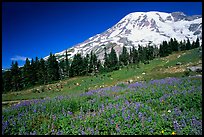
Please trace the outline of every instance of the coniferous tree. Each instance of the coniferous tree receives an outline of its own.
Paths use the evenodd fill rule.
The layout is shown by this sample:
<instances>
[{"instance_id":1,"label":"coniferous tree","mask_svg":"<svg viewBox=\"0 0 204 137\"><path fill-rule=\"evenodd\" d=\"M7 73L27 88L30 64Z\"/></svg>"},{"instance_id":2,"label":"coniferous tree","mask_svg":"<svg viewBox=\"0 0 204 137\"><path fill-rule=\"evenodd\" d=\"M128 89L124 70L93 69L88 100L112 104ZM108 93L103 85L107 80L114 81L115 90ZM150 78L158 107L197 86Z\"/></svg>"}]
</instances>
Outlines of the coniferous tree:
<instances>
[{"instance_id":1,"label":"coniferous tree","mask_svg":"<svg viewBox=\"0 0 204 137\"><path fill-rule=\"evenodd\" d=\"M54 81L59 80L60 76L59 75L59 68L58 61L56 59L55 55L51 53L50 54L50 55L48 59L47 64L48 78L48 82L50 82Z\"/></svg>"},{"instance_id":2,"label":"coniferous tree","mask_svg":"<svg viewBox=\"0 0 204 137\"><path fill-rule=\"evenodd\" d=\"M32 73L31 70L31 66L30 62L28 58L26 58L26 61L24 65L22 75L23 81L22 81L23 83L23 87L30 87L31 85L32 76L31 73Z\"/></svg>"},{"instance_id":3,"label":"coniferous tree","mask_svg":"<svg viewBox=\"0 0 204 137\"><path fill-rule=\"evenodd\" d=\"M59 63L59 69L60 79L64 79L66 74L65 67L65 61L63 60L62 59Z\"/></svg>"},{"instance_id":4,"label":"coniferous tree","mask_svg":"<svg viewBox=\"0 0 204 137\"><path fill-rule=\"evenodd\" d=\"M39 60L37 56L35 59L34 65L35 63L34 68L34 69L36 77L35 84L39 84L39 80L42 78L38 76L40 75L38 74L39 72Z\"/></svg>"},{"instance_id":5,"label":"coniferous tree","mask_svg":"<svg viewBox=\"0 0 204 137\"><path fill-rule=\"evenodd\" d=\"M201 47L200 46L199 37L198 39L197 37L195 44L195 48Z\"/></svg>"},{"instance_id":6,"label":"coniferous tree","mask_svg":"<svg viewBox=\"0 0 204 137\"><path fill-rule=\"evenodd\" d=\"M127 47L123 46L122 52L119 56L119 60L121 65L123 66L127 66L129 62L129 53L128 53L126 48Z\"/></svg>"},{"instance_id":7,"label":"coniferous tree","mask_svg":"<svg viewBox=\"0 0 204 137\"><path fill-rule=\"evenodd\" d=\"M7 71L3 72L2 77L4 82L3 83L4 93L8 92L12 90L12 77L10 69L9 71Z\"/></svg>"},{"instance_id":8,"label":"coniferous tree","mask_svg":"<svg viewBox=\"0 0 204 137\"><path fill-rule=\"evenodd\" d=\"M65 76L68 77L69 77L70 64L68 58L67 50L66 51L65 65Z\"/></svg>"},{"instance_id":9,"label":"coniferous tree","mask_svg":"<svg viewBox=\"0 0 204 137\"><path fill-rule=\"evenodd\" d=\"M117 55L114 49L113 48L112 46L111 51L109 55L110 65L111 72L113 70L118 70L119 68Z\"/></svg>"},{"instance_id":10,"label":"coniferous tree","mask_svg":"<svg viewBox=\"0 0 204 137\"><path fill-rule=\"evenodd\" d=\"M31 85L35 85L37 80L36 69L36 65L34 60L32 57L30 69L30 73L31 77L32 77L30 81Z\"/></svg>"},{"instance_id":11,"label":"coniferous tree","mask_svg":"<svg viewBox=\"0 0 204 137\"><path fill-rule=\"evenodd\" d=\"M21 81L21 73L19 68L18 65L17 61L14 63L12 60L11 71L11 80L12 90L15 91L19 90L20 89Z\"/></svg>"},{"instance_id":12,"label":"coniferous tree","mask_svg":"<svg viewBox=\"0 0 204 137\"><path fill-rule=\"evenodd\" d=\"M89 71L87 72L92 73L93 72L94 66L93 60L94 56L93 58L93 52L91 50L90 56L89 69Z\"/></svg>"},{"instance_id":13,"label":"coniferous tree","mask_svg":"<svg viewBox=\"0 0 204 137\"><path fill-rule=\"evenodd\" d=\"M147 47L143 47L142 53L143 55L143 62L144 64L147 60Z\"/></svg>"},{"instance_id":14,"label":"coniferous tree","mask_svg":"<svg viewBox=\"0 0 204 137\"><path fill-rule=\"evenodd\" d=\"M179 50L179 46L178 41L174 38L172 50L174 51L178 51Z\"/></svg>"},{"instance_id":15,"label":"coniferous tree","mask_svg":"<svg viewBox=\"0 0 204 137\"><path fill-rule=\"evenodd\" d=\"M79 76L83 74L84 69L81 65L83 61L82 56L81 58L81 54L75 54L73 60L71 64L70 71L70 77Z\"/></svg>"},{"instance_id":16,"label":"coniferous tree","mask_svg":"<svg viewBox=\"0 0 204 137\"><path fill-rule=\"evenodd\" d=\"M83 58L83 65L84 71L84 75L87 75L89 71L89 61L90 63L89 58L89 54L87 54L86 57Z\"/></svg>"},{"instance_id":17,"label":"coniferous tree","mask_svg":"<svg viewBox=\"0 0 204 137\"><path fill-rule=\"evenodd\" d=\"M94 52L92 60L93 62L93 72L96 73L97 65L97 57L95 53Z\"/></svg>"},{"instance_id":18,"label":"coniferous tree","mask_svg":"<svg viewBox=\"0 0 204 137\"><path fill-rule=\"evenodd\" d=\"M104 71L108 72L110 67L110 64L109 57L106 51L106 47L103 49L105 50L104 57Z\"/></svg>"},{"instance_id":19,"label":"coniferous tree","mask_svg":"<svg viewBox=\"0 0 204 137\"><path fill-rule=\"evenodd\" d=\"M139 56L138 54L139 62L143 62L143 57L144 59L143 54L143 46L142 48L139 44L138 46L138 50Z\"/></svg>"},{"instance_id":20,"label":"coniferous tree","mask_svg":"<svg viewBox=\"0 0 204 137\"><path fill-rule=\"evenodd\" d=\"M146 52L147 56L147 60L152 60L154 58L153 53L153 49L154 51L153 46L148 45L147 50L147 54Z\"/></svg>"},{"instance_id":21,"label":"coniferous tree","mask_svg":"<svg viewBox=\"0 0 204 137\"><path fill-rule=\"evenodd\" d=\"M186 50L190 50L191 48L191 44L189 39L188 38L186 45Z\"/></svg>"},{"instance_id":22,"label":"coniferous tree","mask_svg":"<svg viewBox=\"0 0 204 137\"><path fill-rule=\"evenodd\" d=\"M45 62L43 58L41 58L39 62L39 74L38 72L40 79L39 80L39 84L46 84L47 82L47 71Z\"/></svg>"},{"instance_id":23,"label":"coniferous tree","mask_svg":"<svg viewBox=\"0 0 204 137\"><path fill-rule=\"evenodd\" d=\"M97 63L97 71L100 72L103 70L103 67L100 60L98 60Z\"/></svg>"},{"instance_id":24,"label":"coniferous tree","mask_svg":"<svg viewBox=\"0 0 204 137\"><path fill-rule=\"evenodd\" d=\"M139 59L138 52L133 45L132 52L132 60L133 64L138 64L139 63Z\"/></svg>"}]
</instances>

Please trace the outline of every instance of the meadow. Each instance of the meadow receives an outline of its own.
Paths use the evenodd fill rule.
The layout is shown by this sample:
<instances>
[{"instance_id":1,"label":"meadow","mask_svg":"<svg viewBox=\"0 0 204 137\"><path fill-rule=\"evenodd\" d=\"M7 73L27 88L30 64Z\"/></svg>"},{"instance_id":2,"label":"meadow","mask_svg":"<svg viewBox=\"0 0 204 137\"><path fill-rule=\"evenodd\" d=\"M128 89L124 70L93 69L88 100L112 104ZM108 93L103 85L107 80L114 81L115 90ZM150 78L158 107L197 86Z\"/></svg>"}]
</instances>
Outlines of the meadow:
<instances>
[{"instance_id":1,"label":"meadow","mask_svg":"<svg viewBox=\"0 0 204 137\"><path fill-rule=\"evenodd\" d=\"M2 134L4 135L8 134L27 135L33 134L48 135L72 134L77 135L119 135L123 134L140 135L169 135L173 134L182 135L202 135L202 87L201 85L202 81L200 76L193 76L195 77L172 78L168 78L156 80L152 80L148 82L138 82L130 84L121 84L111 87L88 91L75 98L68 96L60 96L53 98L40 99L36 100L25 101L13 106L10 108L3 111L2 118Z\"/></svg>"},{"instance_id":2,"label":"meadow","mask_svg":"<svg viewBox=\"0 0 204 137\"><path fill-rule=\"evenodd\" d=\"M194 49L189 51L175 53L167 57L154 59L148 65L140 64L139 68L135 66L130 66L114 72L92 76L79 77L73 78L48 85L53 88L40 93L33 92L37 88L42 88L42 86L37 86L34 88L19 92L4 94L2 96L2 101L29 99L26 101L22 101L16 104L6 107L2 110L2 135L65 135L69 134L80 135L176 135L202 135L202 76L196 75L194 73L186 74L185 68L190 65L198 65L201 60L198 55L198 49ZM60 83L64 87L60 90L54 89L54 86ZM183 64L178 67L175 63L179 61ZM193 57L189 63L189 56ZM128 84L129 79L134 81ZM174 68L180 71L173 71Z\"/></svg>"}]
</instances>

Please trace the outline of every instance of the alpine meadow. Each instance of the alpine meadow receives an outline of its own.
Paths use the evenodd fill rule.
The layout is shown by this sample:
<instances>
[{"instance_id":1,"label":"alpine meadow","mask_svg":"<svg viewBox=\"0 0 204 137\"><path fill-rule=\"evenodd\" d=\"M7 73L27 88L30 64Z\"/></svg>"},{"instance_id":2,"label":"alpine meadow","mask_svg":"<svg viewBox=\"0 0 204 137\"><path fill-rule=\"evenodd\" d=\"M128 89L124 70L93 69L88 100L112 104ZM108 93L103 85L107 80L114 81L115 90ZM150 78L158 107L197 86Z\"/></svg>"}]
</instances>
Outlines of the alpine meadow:
<instances>
[{"instance_id":1,"label":"alpine meadow","mask_svg":"<svg viewBox=\"0 0 204 137\"><path fill-rule=\"evenodd\" d=\"M37 56L30 58L26 57L24 60L24 65L20 66L18 60L13 60L10 68L2 69L2 135L202 135L202 15L188 15L181 11L171 12L150 11L146 12L132 12L123 17L113 26L99 34L93 36L84 41L57 53L49 52L44 58ZM76 18L68 20L71 22Z\"/></svg>"}]
</instances>

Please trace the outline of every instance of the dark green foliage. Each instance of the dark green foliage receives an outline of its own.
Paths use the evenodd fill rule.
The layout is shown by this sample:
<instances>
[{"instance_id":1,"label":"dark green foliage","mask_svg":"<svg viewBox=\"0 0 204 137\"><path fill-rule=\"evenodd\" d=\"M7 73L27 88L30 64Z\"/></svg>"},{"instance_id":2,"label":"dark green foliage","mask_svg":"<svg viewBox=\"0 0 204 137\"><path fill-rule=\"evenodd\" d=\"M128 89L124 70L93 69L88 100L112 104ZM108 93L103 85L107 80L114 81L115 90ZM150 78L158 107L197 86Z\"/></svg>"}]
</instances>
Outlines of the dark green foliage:
<instances>
[{"instance_id":1,"label":"dark green foliage","mask_svg":"<svg viewBox=\"0 0 204 137\"><path fill-rule=\"evenodd\" d=\"M133 45L132 52L132 63L134 64L138 64L139 63L139 59L138 52Z\"/></svg>"},{"instance_id":2,"label":"dark green foliage","mask_svg":"<svg viewBox=\"0 0 204 137\"><path fill-rule=\"evenodd\" d=\"M89 71L89 67L90 61L89 55L88 53L84 59L83 57L83 65L84 71L83 75L87 75Z\"/></svg>"},{"instance_id":3,"label":"dark green foliage","mask_svg":"<svg viewBox=\"0 0 204 137\"><path fill-rule=\"evenodd\" d=\"M110 66L110 62L109 57L106 50L106 46L104 49L105 50L104 57L104 71L107 72L111 70L109 70Z\"/></svg>"},{"instance_id":4,"label":"dark green foliage","mask_svg":"<svg viewBox=\"0 0 204 137\"><path fill-rule=\"evenodd\" d=\"M65 77L69 77L70 65L68 58L67 50L66 49L66 53L65 64Z\"/></svg>"},{"instance_id":5,"label":"dark green foliage","mask_svg":"<svg viewBox=\"0 0 204 137\"><path fill-rule=\"evenodd\" d=\"M128 54L127 50L125 46L123 46L122 52L119 56L119 61L121 66L127 66L129 63L129 52Z\"/></svg>"},{"instance_id":6,"label":"dark green foliage","mask_svg":"<svg viewBox=\"0 0 204 137\"><path fill-rule=\"evenodd\" d=\"M22 80L23 84L23 87L30 87L31 85L32 76L31 73L31 66L30 62L28 58L26 58L26 60L25 64L23 68L23 73L22 71L23 75L22 73L23 82Z\"/></svg>"},{"instance_id":7,"label":"dark green foliage","mask_svg":"<svg viewBox=\"0 0 204 137\"><path fill-rule=\"evenodd\" d=\"M186 50L190 50L191 48L191 44L189 39L188 38L186 45Z\"/></svg>"},{"instance_id":8,"label":"dark green foliage","mask_svg":"<svg viewBox=\"0 0 204 137\"><path fill-rule=\"evenodd\" d=\"M39 84L46 84L47 82L47 71L44 59L41 58L39 64L39 70L38 74L40 79L39 80Z\"/></svg>"},{"instance_id":9,"label":"dark green foliage","mask_svg":"<svg viewBox=\"0 0 204 137\"><path fill-rule=\"evenodd\" d=\"M53 56L51 52L47 62L47 66L48 78L48 82L50 82L54 81L59 80L59 66L55 56L54 54Z\"/></svg>"},{"instance_id":10,"label":"dark green foliage","mask_svg":"<svg viewBox=\"0 0 204 137\"><path fill-rule=\"evenodd\" d=\"M114 49L113 48L112 46L111 51L109 55L110 65L111 72L113 70L118 70L119 68L118 60L117 55Z\"/></svg>"},{"instance_id":11,"label":"dark green foliage","mask_svg":"<svg viewBox=\"0 0 204 137\"><path fill-rule=\"evenodd\" d=\"M3 81L2 85L3 83L2 87L3 85L3 90L4 92L3 93L10 91L12 88L11 81L12 83L12 78L11 71L6 71L2 73L2 80L3 78L2 82Z\"/></svg>"},{"instance_id":12,"label":"dark green foliage","mask_svg":"<svg viewBox=\"0 0 204 137\"><path fill-rule=\"evenodd\" d=\"M81 54L75 54L70 68L70 77L79 76L81 76L83 74L84 68L83 69L81 64L83 63L83 58L82 60Z\"/></svg>"},{"instance_id":13,"label":"dark green foliage","mask_svg":"<svg viewBox=\"0 0 204 137\"><path fill-rule=\"evenodd\" d=\"M18 65L17 61L14 63L12 60L11 71L11 82L12 90L15 91L22 89L21 88L21 73L19 68Z\"/></svg>"},{"instance_id":14,"label":"dark green foliage","mask_svg":"<svg viewBox=\"0 0 204 137\"><path fill-rule=\"evenodd\" d=\"M195 47L193 48L197 48L200 47L200 43L198 38L197 38L195 43Z\"/></svg>"}]
</instances>

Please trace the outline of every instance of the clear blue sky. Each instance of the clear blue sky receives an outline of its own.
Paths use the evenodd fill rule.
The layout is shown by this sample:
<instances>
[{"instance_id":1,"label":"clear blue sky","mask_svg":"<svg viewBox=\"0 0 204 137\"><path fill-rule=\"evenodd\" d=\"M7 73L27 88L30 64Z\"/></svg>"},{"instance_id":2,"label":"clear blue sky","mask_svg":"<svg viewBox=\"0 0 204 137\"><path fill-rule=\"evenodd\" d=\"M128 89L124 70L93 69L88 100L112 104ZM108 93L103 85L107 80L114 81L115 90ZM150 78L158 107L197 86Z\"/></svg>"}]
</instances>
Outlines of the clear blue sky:
<instances>
[{"instance_id":1,"label":"clear blue sky","mask_svg":"<svg viewBox=\"0 0 204 137\"><path fill-rule=\"evenodd\" d=\"M2 68L10 68L12 60L17 60L20 66L24 65L25 61L24 60L25 57L32 58L39 57L39 58L47 56L50 52L55 53L59 52L75 45L84 41L90 37L102 32L111 27L115 24L126 15L132 12L147 11L151 11L172 12L179 11L183 12L188 15L202 15L202 2L63 2L39 2L15 2L2 2Z\"/></svg>"}]
</instances>

